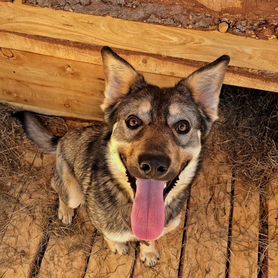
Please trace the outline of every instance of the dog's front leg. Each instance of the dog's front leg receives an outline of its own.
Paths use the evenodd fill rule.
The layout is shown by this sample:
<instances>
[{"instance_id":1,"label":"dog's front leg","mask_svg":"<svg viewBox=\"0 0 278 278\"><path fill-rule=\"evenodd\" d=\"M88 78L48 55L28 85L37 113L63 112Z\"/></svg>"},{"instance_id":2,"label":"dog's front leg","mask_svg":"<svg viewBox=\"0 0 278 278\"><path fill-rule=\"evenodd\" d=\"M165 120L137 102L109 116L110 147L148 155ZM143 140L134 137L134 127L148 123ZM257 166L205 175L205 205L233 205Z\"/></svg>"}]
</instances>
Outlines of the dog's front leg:
<instances>
[{"instance_id":1,"label":"dog's front leg","mask_svg":"<svg viewBox=\"0 0 278 278\"><path fill-rule=\"evenodd\" d=\"M121 255L127 255L129 250L128 246L126 242L118 242L110 240L104 236L105 241L106 241L109 248L113 253Z\"/></svg>"},{"instance_id":2,"label":"dog's front leg","mask_svg":"<svg viewBox=\"0 0 278 278\"><path fill-rule=\"evenodd\" d=\"M155 246L155 241L149 241L147 242L140 242L140 260L147 266L152 267L156 265L159 259L160 258L159 253Z\"/></svg>"}]
</instances>

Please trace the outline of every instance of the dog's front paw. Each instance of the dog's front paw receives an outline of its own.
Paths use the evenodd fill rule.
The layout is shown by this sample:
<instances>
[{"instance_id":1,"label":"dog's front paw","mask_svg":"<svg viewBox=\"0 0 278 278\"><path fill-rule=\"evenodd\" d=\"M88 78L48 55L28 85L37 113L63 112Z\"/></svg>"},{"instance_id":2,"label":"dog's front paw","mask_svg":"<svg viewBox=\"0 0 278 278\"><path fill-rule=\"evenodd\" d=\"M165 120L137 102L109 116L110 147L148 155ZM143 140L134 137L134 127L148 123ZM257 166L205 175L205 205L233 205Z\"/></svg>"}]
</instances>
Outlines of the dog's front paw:
<instances>
[{"instance_id":1,"label":"dog's front paw","mask_svg":"<svg viewBox=\"0 0 278 278\"><path fill-rule=\"evenodd\" d=\"M106 241L110 250L114 253L116 254L123 255L127 255L129 251L129 247L128 247L127 243L117 242L111 241L106 239Z\"/></svg>"},{"instance_id":2,"label":"dog's front paw","mask_svg":"<svg viewBox=\"0 0 278 278\"><path fill-rule=\"evenodd\" d=\"M158 263L160 257L159 254L158 250L155 247L155 246L154 242L148 242L149 245L144 244L146 243L141 243L140 246L140 260L146 265L144 266L153 267Z\"/></svg>"},{"instance_id":3,"label":"dog's front paw","mask_svg":"<svg viewBox=\"0 0 278 278\"><path fill-rule=\"evenodd\" d=\"M74 209L70 208L66 206L61 206L60 204L58 211L58 218L65 224L71 224L74 213Z\"/></svg>"}]
</instances>

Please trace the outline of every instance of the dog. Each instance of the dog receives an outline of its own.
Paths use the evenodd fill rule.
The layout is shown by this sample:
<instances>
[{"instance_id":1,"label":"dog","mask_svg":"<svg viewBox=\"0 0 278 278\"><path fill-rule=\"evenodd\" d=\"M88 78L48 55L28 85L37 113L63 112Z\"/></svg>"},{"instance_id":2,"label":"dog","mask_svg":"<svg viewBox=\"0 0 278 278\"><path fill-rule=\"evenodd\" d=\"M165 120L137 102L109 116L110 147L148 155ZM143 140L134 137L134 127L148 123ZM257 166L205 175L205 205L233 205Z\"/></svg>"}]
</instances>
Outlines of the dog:
<instances>
[{"instance_id":1,"label":"dog","mask_svg":"<svg viewBox=\"0 0 278 278\"><path fill-rule=\"evenodd\" d=\"M70 224L76 207L85 204L92 223L103 235L111 251L123 255L128 254L128 241L140 241L140 259L148 266L155 266L159 258L159 254L155 246L155 241L179 225L181 211L187 198L187 189L197 174L200 165L202 148L214 122L218 117L219 97L224 77L230 58L224 55L181 80L173 88L161 88L147 83L142 74L138 73L130 64L108 47L103 47L101 51L105 78L104 100L101 106L104 113L104 124L99 127L92 126L69 131L61 138L51 135L31 112L18 112L17 116L21 121L27 136L44 151L56 155L56 165L51 183L59 196L58 218L65 224Z\"/></svg>"}]
</instances>

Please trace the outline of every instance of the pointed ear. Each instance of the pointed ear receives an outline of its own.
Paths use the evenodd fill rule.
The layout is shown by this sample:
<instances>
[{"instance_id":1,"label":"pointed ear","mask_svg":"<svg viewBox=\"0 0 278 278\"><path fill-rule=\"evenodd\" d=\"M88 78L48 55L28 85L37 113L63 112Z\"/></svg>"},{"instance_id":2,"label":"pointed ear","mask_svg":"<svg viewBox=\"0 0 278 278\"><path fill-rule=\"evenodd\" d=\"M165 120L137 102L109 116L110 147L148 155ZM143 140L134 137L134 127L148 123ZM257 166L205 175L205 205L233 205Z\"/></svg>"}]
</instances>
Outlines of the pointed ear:
<instances>
[{"instance_id":1,"label":"pointed ear","mask_svg":"<svg viewBox=\"0 0 278 278\"><path fill-rule=\"evenodd\" d=\"M179 82L178 86L179 85L184 84L191 92L192 96L194 100L210 119L214 122L218 117L218 110L219 98L224 77L230 58L229 56L223 55L213 62L201 68L193 73L187 78Z\"/></svg>"},{"instance_id":2,"label":"pointed ear","mask_svg":"<svg viewBox=\"0 0 278 278\"><path fill-rule=\"evenodd\" d=\"M121 98L127 94L134 83L142 77L129 63L115 53L111 48L107 47L103 47L101 51L105 78L105 89L104 94L105 98L101 107L103 111L109 107L117 103L119 100Z\"/></svg>"}]
</instances>

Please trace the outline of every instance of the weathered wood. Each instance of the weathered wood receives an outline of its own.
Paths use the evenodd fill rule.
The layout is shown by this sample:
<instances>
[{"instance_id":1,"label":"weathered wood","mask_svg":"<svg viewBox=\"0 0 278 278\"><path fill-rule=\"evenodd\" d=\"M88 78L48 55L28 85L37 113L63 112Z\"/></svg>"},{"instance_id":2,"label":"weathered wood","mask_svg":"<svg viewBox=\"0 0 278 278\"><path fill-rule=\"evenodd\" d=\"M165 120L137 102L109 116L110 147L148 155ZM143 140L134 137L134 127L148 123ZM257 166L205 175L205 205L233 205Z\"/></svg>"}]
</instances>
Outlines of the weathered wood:
<instances>
[{"instance_id":1,"label":"weathered wood","mask_svg":"<svg viewBox=\"0 0 278 278\"><path fill-rule=\"evenodd\" d=\"M132 268L134 263L135 251L134 247L130 246L129 253L128 255L123 255L121 256L117 254L112 253L108 248L107 244L104 240L102 235L97 235L93 246L85 277L86 278L111 278L115 277L128 278L131 276Z\"/></svg>"},{"instance_id":2,"label":"weathered wood","mask_svg":"<svg viewBox=\"0 0 278 278\"><path fill-rule=\"evenodd\" d=\"M104 79L99 52L92 50L94 63L81 62L70 59L64 59L31 53L24 51L2 48L0 52L0 102L7 102L17 107L40 113L88 119L103 120L103 115L100 106L103 99ZM132 60L136 64L141 65L138 70L146 70L147 72L141 71L148 82L161 86L173 86L181 79L178 77L151 73L147 71L147 67L144 61L149 61L151 70L156 68L156 58L144 59L144 56L124 54L123 56L128 60ZM161 62L166 68L169 61ZM179 65L180 76L182 71L182 65ZM190 66L187 71L194 69ZM84 57L89 59L89 55ZM175 63L172 63L173 68ZM170 74L171 72L165 72Z\"/></svg>"},{"instance_id":3,"label":"weathered wood","mask_svg":"<svg viewBox=\"0 0 278 278\"><path fill-rule=\"evenodd\" d=\"M234 1L236 0L198 0L196 1L202 4L208 8L214 11L219 11L224 10L230 8L242 8L242 1L238 0Z\"/></svg>"},{"instance_id":4,"label":"weathered wood","mask_svg":"<svg viewBox=\"0 0 278 278\"><path fill-rule=\"evenodd\" d=\"M268 277L272 278L273 277L278 277L278 186L277 177L276 174L268 185L268 238L269 242L268 255Z\"/></svg>"},{"instance_id":5,"label":"weathered wood","mask_svg":"<svg viewBox=\"0 0 278 278\"><path fill-rule=\"evenodd\" d=\"M259 190L255 183L247 183L240 178L236 176L235 184L234 213L232 231L231 253L230 268L230 277L243 277L250 278L257 277L258 259L258 247L259 225L260 201Z\"/></svg>"},{"instance_id":6,"label":"weathered wood","mask_svg":"<svg viewBox=\"0 0 278 278\"><path fill-rule=\"evenodd\" d=\"M47 187L45 179L41 178L42 173L38 173L30 172L30 176L22 178L22 183L16 186L23 186L24 189L18 200L18 205L14 210L8 227L0 244L0 277L31 277L31 274L35 267L35 260L40 249L44 235L44 229L48 219L47 211L53 204L53 200ZM51 167L49 167L44 170L44 175L50 175Z\"/></svg>"},{"instance_id":7,"label":"weathered wood","mask_svg":"<svg viewBox=\"0 0 278 278\"><path fill-rule=\"evenodd\" d=\"M276 0L258 0L254 1L246 0L199 0L178 0L167 0L163 1L159 0L140 1L132 2L124 0L118 1L113 0L107 1L102 1L98 0L94 1L86 1L67 0L66 3L54 0L35 1L33 0L25 0L22 2L35 6L46 7L80 13L97 15L98 16L110 16L127 20L133 20L170 26L175 26L180 28L184 28L206 30L217 30L219 22L226 21L229 25L228 32L236 35L240 35L260 39L269 39L277 37L276 26L277 28L277 17L275 13L278 9Z\"/></svg>"},{"instance_id":8,"label":"weathered wood","mask_svg":"<svg viewBox=\"0 0 278 278\"><path fill-rule=\"evenodd\" d=\"M13 5L9 3L0 3L0 30L29 35L35 35L47 38L58 39L92 45L102 46L107 45L117 48L145 53L162 55L168 57L180 58L198 61L210 62L217 57L225 53L232 57L231 65L233 66L268 71L273 72L277 72L277 45L275 40L263 41L246 38L215 32L205 32L193 30L188 30L170 27L127 21L106 17L106 18L88 15L78 14L31 7L24 5ZM53 28L53 22L55 22L55 28Z\"/></svg>"},{"instance_id":9,"label":"weathered wood","mask_svg":"<svg viewBox=\"0 0 278 278\"><path fill-rule=\"evenodd\" d=\"M86 63L46 56L25 52L7 49L3 49L0 53L1 70L0 73L0 102L7 102L18 107L27 109L35 112L88 119L103 120L103 115L100 106L103 99L104 80L102 66ZM144 74L147 81L164 86L173 86L179 79L175 77L167 77L149 73Z\"/></svg>"},{"instance_id":10,"label":"weathered wood","mask_svg":"<svg viewBox=\"0 0 278 278\"><path fill-rule=\"evenodd\" d=\"M13 103L36 112L84 118L92 118L92 113L95 119L102 119L102 113L99 107L102 101L103 90L104 86L102 67L88 64L45 56L24 52L5 50L5 55L12 55L11 59L3 54L3 48L0 56L1 66L4 69L0 71L0 100L6 102Z\"/></svg>"},{"instance_id":11,"label":"weathered wood","mask_svg":"<svg viewBox=\"0 0 278 278\"><path fill-rule=\"evenodd\" d=\"M138 256L135 266L134 277L152 278L159 277L178 277L180 253L181 253L184 222L184 212L181 219L180 227L175 230L164 236L157 241L156 244L160 254L160 259L158 263L154 268L146 267L140 260Z\"/></svg>"},{"instance_id":12,"label":"weathered wood","mask_svg":"<svg viewBox=\"0 0 278 278\"><path fill-rule=\"evenodd\" d=\"M91 247L92 237L95 232L95 229L88 218L85 208L80 208L77 217L78 227L70 234L56 236L54 231L51 232L51 235L42 261L38 277L64 277L62 278L70 277L68 278L74 277L79 278L83 277L87 266L87 259L90 255ZM61 221L59 225L63 225Z\"/></svg>"},{"instance_id":13,"label":"weathered wood","mask_svg":"<svg viewBox=\"0 0 278 278\"><path fill-rule=\"evenodd\" d=\"M64 89L53 87L47 87L28 82L16 80L0 78L0 84L1 88L0 93L0 102L9 104L20 109L27 110L43 114L52 115L89 119L102 120L103 116L99 106L101 103L101 99L99 98L87 96L85 92L74 91L69 89Z\"/></svg>"},{"instance_id":14,"label":"weathered wood","mask_svg":"<svg viewBox=\"0 0 278 278\"><path fill-rule=\"evenodd\" d=\"M0 250L1 256L0 271L1 277L30 277L33 268L33 264L40 247L41 242L43 238L43 229L39 227L42 224L41 221L37 221L34 224L34 220L28 214L23 212L17 216L12 219L3 239L1 243Z\"/></svg>"},{"instance_id":15,"label":"weathered wood","mask_svg":"<svg viewBox=\"0 0 278 278\"><path fill-rule=\"evenodd\" d=\"M96 64L97 65L102 65L100 51L100 47L99 47L66 41L50 39L39 36L29 35L0 31L0 46L2 46L1 55L7 58L12 58L8 51L3 48L20 50L64 59ZM193 61L168 57L163 57L159 55L128 51L117 49L117 51L121 56L127 60L139 71L146 73L155 73L170 76L166 78L174 77L183 78L187 76L200 67L204 65L204 62ZM238 86L273 91L277 91L277 74L273 73L268 73L256 70L251 70L239 68L232 68L230 67L225 77L225 83Z\"/></svg>"},{"instance_id":16,"label":"weathered wood","mask_svg":"<svg viewBox=\"0 0 278 278\"><path fill-rule=\"evenodd\" d=\"M183 261L182 277L225 277L227 254L227 248L230 205L230 197L232 176L230 167L222 157L215 157L211 154L206 156L200 175L192 186L189 209L189 219L187 225L187 238L185 242L185 249Z\"/></svg>"}]
</instances>

